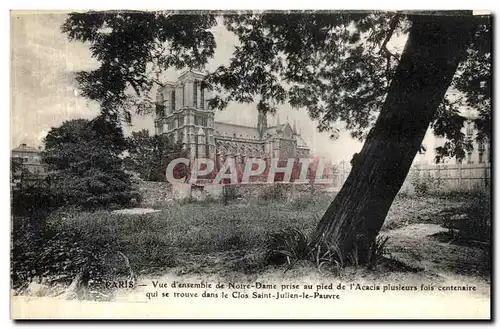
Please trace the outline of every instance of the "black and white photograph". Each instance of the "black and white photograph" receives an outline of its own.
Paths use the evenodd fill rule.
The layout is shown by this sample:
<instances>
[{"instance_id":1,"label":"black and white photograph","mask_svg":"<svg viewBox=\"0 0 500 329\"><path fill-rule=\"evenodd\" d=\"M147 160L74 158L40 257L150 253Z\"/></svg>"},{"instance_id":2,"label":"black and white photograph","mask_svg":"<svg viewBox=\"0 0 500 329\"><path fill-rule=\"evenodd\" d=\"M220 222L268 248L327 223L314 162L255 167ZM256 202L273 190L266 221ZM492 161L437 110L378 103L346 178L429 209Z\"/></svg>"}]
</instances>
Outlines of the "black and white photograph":
<instances>
[{"instance_id":1,"label":"black and white photograph","mask_svg":"<svg viewBox=\"0 0 500 329\"><path fill-rule=\"evenodd\" d=\"M46 319L130 319L187 320L200 319L335 320L456 319L491 320L492 250L492 13L484 10L165 10L10 10L10 317L15 320Z\"/></svg>"}]
</instances>

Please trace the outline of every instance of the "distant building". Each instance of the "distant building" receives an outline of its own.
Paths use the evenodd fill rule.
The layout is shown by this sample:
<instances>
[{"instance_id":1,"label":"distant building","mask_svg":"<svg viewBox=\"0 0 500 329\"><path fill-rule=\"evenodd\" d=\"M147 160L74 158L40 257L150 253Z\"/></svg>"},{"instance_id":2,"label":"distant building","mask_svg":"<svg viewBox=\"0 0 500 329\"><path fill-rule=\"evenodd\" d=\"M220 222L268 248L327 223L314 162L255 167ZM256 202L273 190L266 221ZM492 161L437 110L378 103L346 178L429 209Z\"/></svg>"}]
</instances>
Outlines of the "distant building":
<instances>
[{"instance_id":1,"label":"distant building","mask_svg":"<svg viewBox=\"0 0 500 329\"><path fill-rule=\"evenodd\" d=\"M40 174L44 174L46 171L44 166L41 160L41 150L27 145L23 143L17 147L11 150L11 156L13 160L18 162L21 166L21 168L26 169L29 173L37 175Z\"/></svg>"},{"instance_id":2,"label":"distant building","mask_svg":"<svg viewBox=\"0 0 500 329\"><path fill-rule=\"evenodd\" d=\"M478 142L476 138L478 131L473 121L477 116L477 112L472 108L463 106L460 110L460 115L467 118L461 131L466 137L472 139L474 149L465 153L465 158L461 160L454 158L443 158L440 163L445 164L457 164L461 163L466 164L475 164L490 163L491 150L489 141ZM435 136L431 128L429 129L424 138L423 145L426 150L416 155L414 162L416 164L435 164L436 148L444 145L447 139ZM452 97L458 97L458 91L450 90L448 94Z\"/></svg>"},{"instance_id":3,"label":"distant building","mask_svg":"<svg viewBox=\"0 0 500 329\"><path fill-rule=\"evenodd\" d=\"M167 134L175 143L181 143L188 152L191 158L213 158L217 155L230 156L274 158L308 157L310 150L298 131L295 124L276 122L275 126L268 126L266 113L255 111L258 116L258 123L256 127L229 123L215 122L214 117L214 111L208 108L208 101L211 96L207 90L200 87L205 74L190 71L182 74L176 82L168 83L158 91L156 99L157 106L155 121L155 134Z\"/></svg>"}]
</instances>

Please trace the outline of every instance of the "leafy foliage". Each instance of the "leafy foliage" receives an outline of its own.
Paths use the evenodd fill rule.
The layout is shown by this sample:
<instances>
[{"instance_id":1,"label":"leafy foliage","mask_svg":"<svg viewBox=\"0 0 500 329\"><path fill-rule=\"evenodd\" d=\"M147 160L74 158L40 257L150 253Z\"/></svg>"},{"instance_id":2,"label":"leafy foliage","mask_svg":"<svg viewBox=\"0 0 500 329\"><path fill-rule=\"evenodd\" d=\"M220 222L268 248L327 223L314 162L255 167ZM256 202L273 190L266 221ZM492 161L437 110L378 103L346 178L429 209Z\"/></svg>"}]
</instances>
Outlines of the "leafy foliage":
<instances>
[{"instance_id":1,"label":"leafy foliage","mask_svg":"<svg viewBox=\"0 0 500 329\"><path fill-rule=\"evenodd\" d=\"M155 84L162 84L158 79L161 72L171 67L178 69L186 67L193 68L202 66L214 53L215 43L213 35L207 30L216 24L215 16L208 14L182 14L164 11L150 12L110 11L104 12L72 13L63 25L62 30L70 39L88 43L93 57L99 61L99 66L96 70L78 72L76 78L85 97L99 102L103 114L115 120L121 118L130 123L132 109L145 112L153 110L154 104L148 97L148 93Z\"/></svg>"},{"instance_id":2,"label":"leafy foliage","mask_svg":"<svg viewBox=\"0 0 500 329\"><path fill-rule=\"evenodd\" d=\"M212 107L223 108L233 101L248 103L258 101L257 107L265 112L274 112L285 100L295 107L306 107L312 119L318 120L318 130L330 132L333 138L338 134L336 123L343 121L354 137L363 139L373 124L384 101L402 51L392 45L396 37L401 44L412 25L412 14L400 12L345 12L341 13L295 11L291 12L248 12L240 14L229 13L223 16L225 28L237 36L238 42L228 65L218 67L204 82L205 87L217 90L219 95L208 101ZM217 24L215 13L193 13L184 15L167 12L92 12L71 15L61 28L71 39L90 43L92 54L101 64L97 70L79 73L77 77L85 96L98 101L104 113L117 117L121 112L128 121L132 107L139 112L151 111L153 102L146 95L158 80L159 74L168 68L201 67L213 56L216 45L210 29ZM465 118L461 110L465 105L474 108L479 113L473 120L479 131L477 139L483 141L491 136L491 18L479 16L476 34L470 43L467 58L458 69L452 85L463 97L445 97L432 124L435 134L449 141L438 150L438 155L461 158L473 145L461 131ZM139 100L131 94L130 89L143 98ZM440 13L433 13L438 20Z\"/></svg>"},{"instance_id":3,"label":"leafy foliage","mask_svg":"<svg viewBox=\"0 0 500 329\"><path fill-rule=\"evenodd\" d=\"M259 101L259 107L271 111L276 110L277 106L287 100L295 107L306 107L312 119L317 120L319 131L330 131L334 138L337 133L334 123L343 122L355 138L363 139L373 124L387 94L387 89L394 75L402 50L390 46L393 38L404 40L412 23L412 16L397 12L343 13L294 12L286 14L265 12L226 16L224 21L226 28L237 35L239 41L229 65L219 67L207 80L207 85L221 92L228 91L228 96L213 98L211 105L222 108L230 101L247 102ZM474 121L479 131L476 139L483 140L491 135L490 122L491 54L490 17L478 17L477 31L470 43L467 58L456 73L452 87L463 95L458 99L449 96L444 99L432 124L435 134L448 139L448 143L438 150L438 155L463 158L466 151L472 148L472 143L461 131L466 117L461 110L467 105L480 112Z\"/></svg>"},{"instance_id":4,"label":"leafy foliage","mask_svg":"<svg viewBox=\"0 0 500 329\"><path fill-rule=\"evenodd\" d=\"M15 216L13 220L13 242L11 252L12 258L11 277L14 289L19 292L24 291L29 283L41 281L53 292L69 286L77 276L81 275L80 287L88 288L77 296L79 297L102 300L111 298L111 288L105 283L119 278L124 279L129 273L124 267L122 259L117 259L117 247L114 237L107 237L99 240L97 232L89 232L78 227L68 228L64 222L69 216L63 212L56 211L47 217L35 217L27 218Z\"/></svg>"},{"instance_id":5,"label":"leafy foliage","mask_svg":"<svg viewBox=\"0 0 500 329\"><path fill-rule=\"evenodd\" d=\"M415 194L418 196L422 196L427 195L434 193L439 190L439 186L441 182L430 174L430 172L418 171L414 170L409 176L411 184L413 185Z\"/></svg>"},{"instance_id":6,"label":"leafy foliage","mask_svg":"<svg viewBox=\"0 0 500 329\"><path fill-rule=\"evenodd\" d=\"M169 140L167 136L163 134L150 136L148 130L145 129L137 132L134 132L126 139L129 156L125 160L126 167L131 170L138 172L142 179L152 181L165 181L165 174L167 166L173 159L178 158L187 157L186 151L183 152L181 144L174 144ZM185 172L181 176L185 176Z\"/></svg>"},{"instance_id":7,"label":"leafy foliage","mask_svg":"<svg viewBox=\"0 0 500 329\"><path fill-rule=\"evenodd\" d=\"M10 166L10 168L11 178L17 174L20 173L25 172L27 171L25 167L22 164L22 159L17 157L11 157Z\"/></svg>"},{"instance_id":8,"label":"leafy foliage","mask_svg":"<svg viewBox=\"0 0 500 329\"><path fill-rule=\"evenodd\" d=\"M79 119L64 122L60 127L52 129L45 138L45 150L43 154L43 161L47 164L50 171L49 176L52 192L57 195L64 205L78 205L89 208L115 204L124 205L129 203L136 196L133 192L130 177L123 171L121 155L126 148L125 140L122 130L113 123L108 121L104 117L100 116L90 121Z\"/></svg>"},{"instance_id":9,"label":"leafy foliage","mask_svg":"<svg viewBox=\"0 0 500 329\"><path fill-rule=\"evenodd\" d=\"M390 58L390 65L387 70L380 69L386 65L386 55L381 52L377 44L383 36L383 24L391 19L391 14L374 14L370 16L354 14L300 13L283 14L279 13L248 14L225 17L225 27L237 35L241 44L237 46L230 64L226 67L220 66L208 80L208 82L231 92L224 101L214 100L215 105L222 105L227 101L252 102L257 95L261 97L260 106L272 111L280 104L288 99L293 107L307 107L312 118L318 120L320 131L332 131L332 121L343 120L356 136L360 136L375 117L371 111L378 110L379 104L383 101L388 83L386 75L393 73L395 58ZM366 34L368 50L356 45L361 41L362 33ZM354 22L358 22L360 27L353 26ZM355 108L356 116L351 115Z\"/></svg>"}]
</instances>

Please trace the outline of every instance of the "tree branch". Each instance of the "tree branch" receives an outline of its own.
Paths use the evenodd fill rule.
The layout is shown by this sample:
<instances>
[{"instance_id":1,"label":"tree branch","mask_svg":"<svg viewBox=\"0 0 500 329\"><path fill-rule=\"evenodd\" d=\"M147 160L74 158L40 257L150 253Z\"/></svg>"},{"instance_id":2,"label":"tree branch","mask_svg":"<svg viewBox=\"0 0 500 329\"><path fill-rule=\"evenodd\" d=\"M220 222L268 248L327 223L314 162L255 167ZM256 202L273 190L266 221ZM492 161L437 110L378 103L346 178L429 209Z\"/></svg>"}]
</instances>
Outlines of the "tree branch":
<instances>
[{"instance_id":1,"label":"tree branch","mask_svg":"<svg viewBox=\"0 0 500 329\"><path fill-rule=\"evenodd\" d=\"M389 31L381 46L381 48L379 52L380 53L384 52L387 58L393 57L398 61L400 60L399 59L396 55L391 53L387 48L387 44L390 40L398 24L400 19L400 15L396 14L391 20L389 24Z\"/></svg>"},{"instance_id":2,"label":"tree branch","mask_svg":"<svg viewBox=\"0 0 500 329\"><path fill-rule=\"evenodd\" d=\"M395 59L398 63L399 62L399 58L394 54L393 54L388 50L387 45L391 38L398 24L400 19L400 16L401 15L397 14L390 20L389 25L389 31L384 40L379 51L379 54L384 53L387 62L386 63L386 71L387 79L389 82L390 76L390 71L391 67L390 63L391 57Z\"/></svg>"}]
</instances>

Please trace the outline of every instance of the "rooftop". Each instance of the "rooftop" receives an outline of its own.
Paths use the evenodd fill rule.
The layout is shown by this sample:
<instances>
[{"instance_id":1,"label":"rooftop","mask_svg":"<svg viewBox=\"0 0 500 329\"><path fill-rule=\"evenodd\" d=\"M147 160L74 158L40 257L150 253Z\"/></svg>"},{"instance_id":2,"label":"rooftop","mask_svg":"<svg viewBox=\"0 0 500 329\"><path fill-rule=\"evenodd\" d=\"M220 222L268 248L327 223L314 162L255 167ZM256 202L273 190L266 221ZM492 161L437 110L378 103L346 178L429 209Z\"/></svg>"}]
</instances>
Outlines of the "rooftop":
<instances>
[{"instance_id":1,"label":"rooftop","mask_svg":"<svg viewBox=\"0 0 500 329\"><path fill-rule=\"evenodd\" d=\"M41 150L27 145L28 144L22 143L17 147L13 149L12 148L12 152L26 152L37 153L41 152Z\"/></svg>"},{"instance_id":2,"label":"rooftop","mask_svg":"<svg viewBox=\"0 0 500 329\"><path fill-rule=\"evenodd\" d=\"M214 131L216 136L229 137L245 138L246 139L259 140L259 135L256 127L248 126L218 122L214 122Z\"/></svg>"}]
</instances>

